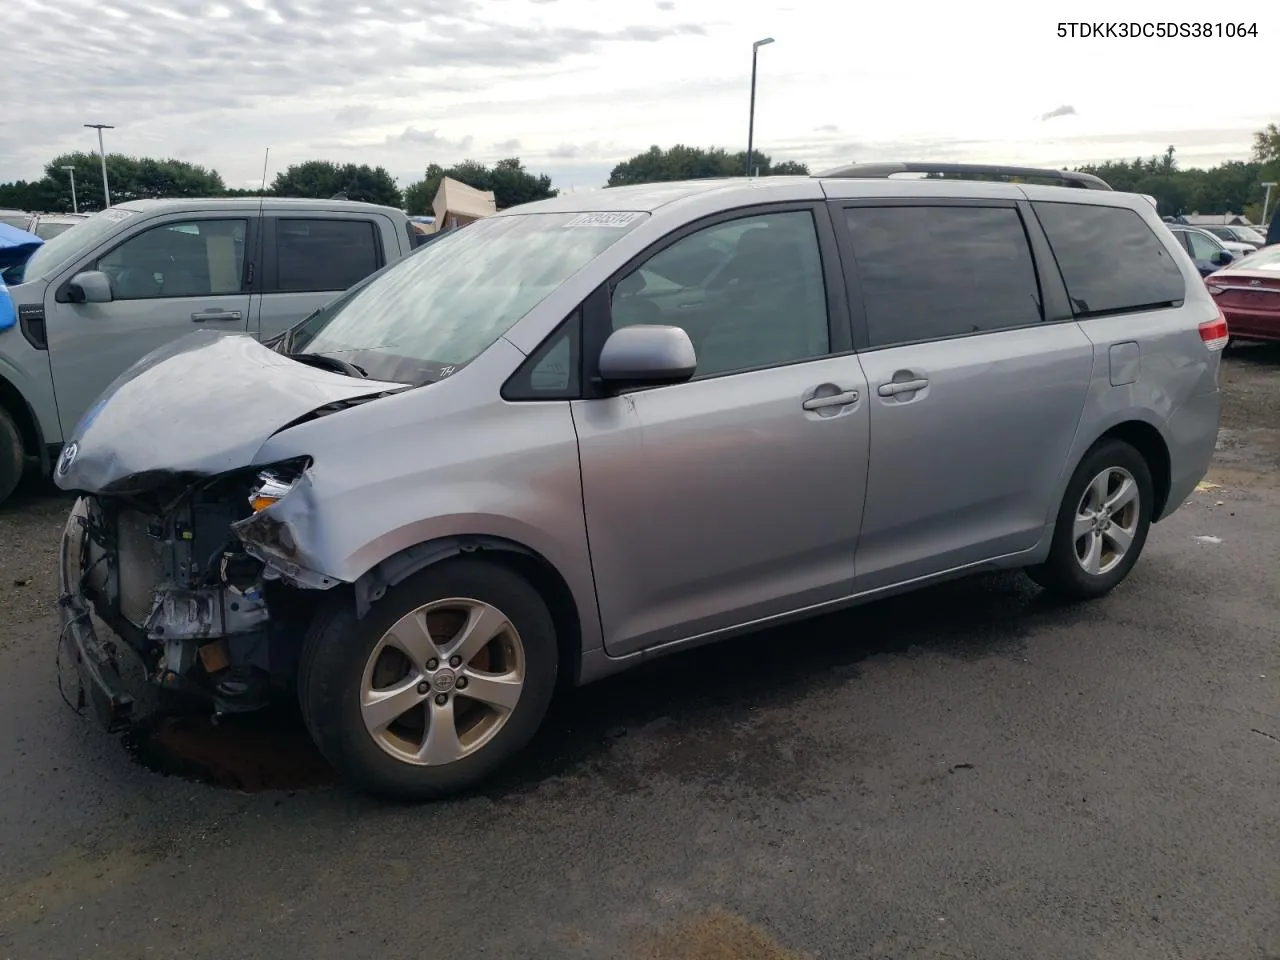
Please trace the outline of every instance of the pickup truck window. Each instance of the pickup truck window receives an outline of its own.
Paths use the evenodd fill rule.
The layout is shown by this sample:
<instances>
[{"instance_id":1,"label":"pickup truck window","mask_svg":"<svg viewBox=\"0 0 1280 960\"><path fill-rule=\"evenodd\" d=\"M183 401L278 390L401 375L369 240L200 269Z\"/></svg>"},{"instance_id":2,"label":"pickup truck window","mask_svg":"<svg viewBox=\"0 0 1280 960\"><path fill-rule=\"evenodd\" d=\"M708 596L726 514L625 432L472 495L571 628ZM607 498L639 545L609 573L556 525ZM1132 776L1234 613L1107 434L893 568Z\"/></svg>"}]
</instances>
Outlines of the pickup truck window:
<instances>
[{"instance_id":1,"label":"pickup truck window","mask_svg":"<svg viewBox=\"0 0 1280 960\"><path fill-rule=\"evenodd\" d=\"M244 278L246 219L212 219L168 223L143 231L100 258L96 267L111 278L113 296L118 300L127 300L236 294L242 291Z\"/></svg>"},{"instance_id":2,"label":"pickup truck window","mask_svg":"<svg viewBox=\"0 0 1280 960\"><path fill-rule=\"evenodd\" d=\"M73 231L68 231L49 239L34 252L17 274L7 279L12 284L46 278L66 261L87 255L134 214L132 210L122 207L112 207L89 216Z\"/></svg>"},{"instance_id":3,"label":"pickup truck window","mask_svg":"<svg viewBox=\"0 0 1280 960\"><path fill-rule=\"evenodd\" d=\"M375 271L382 263L374 224L368 220L344 219L309 219L279 218L276 229L276 246L278 269L277 289L281 292L315 292L344 290Z\"/></svg>"}]
</instances>

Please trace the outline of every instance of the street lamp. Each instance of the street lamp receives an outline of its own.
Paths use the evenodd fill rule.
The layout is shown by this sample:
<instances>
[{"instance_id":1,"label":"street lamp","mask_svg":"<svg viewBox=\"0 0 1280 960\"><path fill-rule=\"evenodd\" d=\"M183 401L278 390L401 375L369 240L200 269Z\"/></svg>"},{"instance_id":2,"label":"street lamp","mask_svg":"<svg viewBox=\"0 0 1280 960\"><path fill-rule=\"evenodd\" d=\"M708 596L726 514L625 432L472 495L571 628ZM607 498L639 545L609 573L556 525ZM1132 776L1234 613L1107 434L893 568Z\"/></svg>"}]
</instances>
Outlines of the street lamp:
<instances>
[{"instance_id":1,"label":"street lamp","mask_svg":"<svg viewBox=\"0 0 1280 960\"><path fill-rule=\"evenodd\" d=\"M1268 224L1267 215L1272 188L1278 184L1274 182L1264 182L1260 184L1266 188L1261 222L1264 227Z\"/></svg>"},{"instance_id":2,"label":"street lamp","mask_svg":"<svg viewBox=\"0 0 1280 960\"><path fill-rule=\"evenodd\" d=\"M104 209L111 205L108 182L105 152L103 144L103 136L102 131L105 129L114 129L113 125L99 124L84 124L84 127L96 129L98 134L104 194Z\"/></svg>"},{"instance_id":3,"label":"street lamp","mask_svg":"<svg viewBox=\"0 0 1280 960\"><path fill-rule=\"evenodd\" d=\"M748 146L746 162L746 173L748 177L752 176L753 166L753 150L754 116L757 70L757 61L758 49L763 46L774 43L774 38L768 37L752 43L752 66Z\"/></svg>"},{"instance_id":4,"label":"street lamp","mask_svg":"<svg viewBox=\"0 0 1280 960\"><path fill-rule=\"evenodd\" d=\"M73 205L73 213L78 213L78 207L75 184L75 167L72 165L63 165L61 168L69 173L72 199Z\"/></svg>"}]
</instances>

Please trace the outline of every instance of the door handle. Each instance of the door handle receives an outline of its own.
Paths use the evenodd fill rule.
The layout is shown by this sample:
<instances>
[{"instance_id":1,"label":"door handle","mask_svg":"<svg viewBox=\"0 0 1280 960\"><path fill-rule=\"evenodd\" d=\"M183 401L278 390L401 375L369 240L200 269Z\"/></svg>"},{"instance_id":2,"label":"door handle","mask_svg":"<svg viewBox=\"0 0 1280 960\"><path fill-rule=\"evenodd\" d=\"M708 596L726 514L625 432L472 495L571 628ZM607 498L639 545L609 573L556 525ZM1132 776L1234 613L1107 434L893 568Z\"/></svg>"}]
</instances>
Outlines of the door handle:
<instances>
[{"instance_id":1,"label":"door handle","mask_svg":"<svg viewBox=\"0 0 1280 960\"><path fill-rule=\"evenodd\" d=\"M834 407L846 406L857 402L859 395L858 391L854 390L831 395L810 398L802 402L803 409L810 411Z\"/></svg>"},{"instance_id":2,"label":"door handle","mask_svg":"<svg viewBox=\"0 0 1280 960\"><path fill-rule=\"evenodd\" d=\"M191 313L191 320L194 322L217 321L238 321L242 319L242 312L237 310L210 310L208 311Z\"/></svg>"},{"instance_id":3,"label":"door handle","mask_svg":"<svg viewBox=\"0 0 1280 960\"><path fill-rule=\"evenodd\" d=\"M904 393L913 392L927 387L929 383L928 379L919 378L907 381L898 381L881 384L878 388L878 394L883 397L889 397Z\"/></svg>"}]
</instances>

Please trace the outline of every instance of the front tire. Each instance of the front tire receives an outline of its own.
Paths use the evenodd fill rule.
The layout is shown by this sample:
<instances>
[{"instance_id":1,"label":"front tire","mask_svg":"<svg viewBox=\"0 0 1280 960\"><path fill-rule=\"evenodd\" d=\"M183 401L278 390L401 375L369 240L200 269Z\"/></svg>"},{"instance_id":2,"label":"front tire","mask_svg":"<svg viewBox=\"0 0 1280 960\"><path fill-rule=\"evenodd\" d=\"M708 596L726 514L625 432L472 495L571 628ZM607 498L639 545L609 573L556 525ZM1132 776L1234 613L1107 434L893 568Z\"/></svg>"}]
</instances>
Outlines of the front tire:
<instances>
[{"instance_id":1,"label":"front tire","mask_svg":"<svg viewBox=\"0 0 1280 960\"><path fill-rule=\"evenodd\" d=\"M12 494L19 484L25 471L26 463L26 454L20 432L12 417L5 409L0 408L0 505Z\"/></svg>"},{"instance_id":2,"label":"front tire","mask_svg":"<svg viewBox=\"0 0 1280 960\"><path fill-rule=\"evenodd\" d=\"M425 569L393 588L359 621L350 600L319 614L304 644L299 674L299 694L303 717L319 749L351 785L381 798L401 800L438 799L481 781L529 743L542 723L556 685L559 657L553 621L545 603L531 585L508 568L486 561L459 558Z\"/></svg>"},{"instance_id":3,"label":"front tire","mask_svg":"<svg viewBox=\"0 0 1280 960\"><path fill-rule=\"evenodd\" d=\"M1142 552L1149 530L1154 499L1151 472L1145 459L1132 445L1116 439L1103 439L1085 455L1069 482L1057 518L1049 555L1043 564L1026 570L1033 580L1043 587L1069 600L1096 599L1108 593L1126 578Z\"/></svg>"}]
</instances>

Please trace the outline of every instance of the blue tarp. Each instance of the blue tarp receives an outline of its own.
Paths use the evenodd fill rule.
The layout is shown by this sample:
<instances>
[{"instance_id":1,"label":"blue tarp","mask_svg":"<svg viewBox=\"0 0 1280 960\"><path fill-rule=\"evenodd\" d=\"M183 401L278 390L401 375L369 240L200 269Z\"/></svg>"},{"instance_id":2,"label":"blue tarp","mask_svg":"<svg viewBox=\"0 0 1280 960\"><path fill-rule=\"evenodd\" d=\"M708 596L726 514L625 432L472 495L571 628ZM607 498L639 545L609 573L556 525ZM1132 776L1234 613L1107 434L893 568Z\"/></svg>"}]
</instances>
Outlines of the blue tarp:
<instances>
[{"instance_id":1,"label":"blue tarp","mask_svg":"<svg viewBox=\"0 0 1280 960\"><path fill-rule=\"evenodd\" d=\"M35 235L0 222L0 272L11 266L23 263L44 241ZM0 273L0 332L16 325L16 311Z\"/></svg>"}]
</instances>

